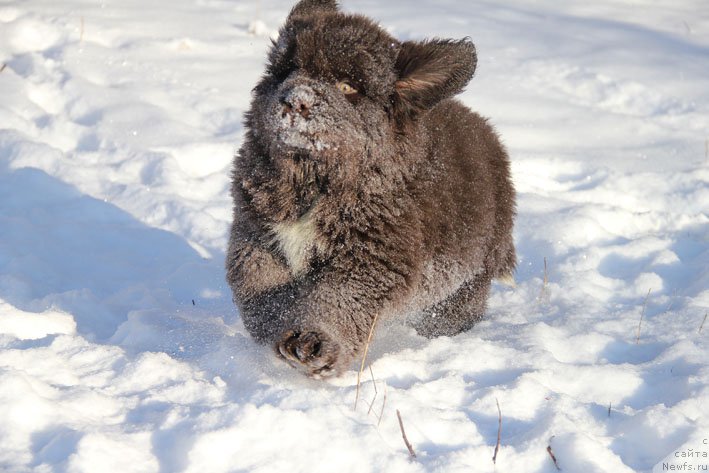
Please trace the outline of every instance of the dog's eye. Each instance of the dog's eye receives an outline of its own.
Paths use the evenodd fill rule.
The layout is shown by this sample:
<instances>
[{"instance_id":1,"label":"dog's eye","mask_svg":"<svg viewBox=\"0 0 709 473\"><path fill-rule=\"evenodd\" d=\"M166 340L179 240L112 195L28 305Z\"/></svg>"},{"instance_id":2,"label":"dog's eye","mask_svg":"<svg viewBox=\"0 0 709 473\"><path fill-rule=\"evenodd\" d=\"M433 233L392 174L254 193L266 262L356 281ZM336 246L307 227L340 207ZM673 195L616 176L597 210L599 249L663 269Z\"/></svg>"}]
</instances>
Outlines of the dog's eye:
<instances>
[{"instance_id":1,"label":"dog's eye","mask_svg":"<svg viewBox=\"0 0 709 473\"><path fill-rule=\"evenodd\" d=\"M340 91L346 95L357 94L358 90L353 87L352 85L345 81L341 81L337 82L336 86Z\"/></svg>"}]
</instances>

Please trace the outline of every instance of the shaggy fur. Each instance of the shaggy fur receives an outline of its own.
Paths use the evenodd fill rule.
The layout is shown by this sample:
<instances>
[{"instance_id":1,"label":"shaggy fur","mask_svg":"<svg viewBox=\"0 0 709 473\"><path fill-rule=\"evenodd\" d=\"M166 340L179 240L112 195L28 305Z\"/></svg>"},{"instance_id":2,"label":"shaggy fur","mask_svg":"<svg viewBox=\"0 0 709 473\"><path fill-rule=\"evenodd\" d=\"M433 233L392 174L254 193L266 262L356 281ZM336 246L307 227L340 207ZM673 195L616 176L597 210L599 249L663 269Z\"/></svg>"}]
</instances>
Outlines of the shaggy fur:
<instances>
[{"instance_id":1,"label":"shaggy fur","mask_svg":"<svg viewBox=\"0 0 709 473\"><path fill-rule=\"evenodd\" d=\"M410 322L426 337L453 335L468 329L483 316L491 279L510 276L516 264L512 233L515 204L507 154L489 123L451 97L460 92L473 76L476 64L475 48L469 40L398 41L368 18L339 12L335 0L303 0L294 7L271 48L265 75L253 90L253 102L245 120L247 133L233 166L234 219L226 262L227 277L247 330L258 340L271 344L280 356L312 377L335 375L346 369L362 349L375 318L398 313L417 314Z\"/></svg>"}]
</instances>

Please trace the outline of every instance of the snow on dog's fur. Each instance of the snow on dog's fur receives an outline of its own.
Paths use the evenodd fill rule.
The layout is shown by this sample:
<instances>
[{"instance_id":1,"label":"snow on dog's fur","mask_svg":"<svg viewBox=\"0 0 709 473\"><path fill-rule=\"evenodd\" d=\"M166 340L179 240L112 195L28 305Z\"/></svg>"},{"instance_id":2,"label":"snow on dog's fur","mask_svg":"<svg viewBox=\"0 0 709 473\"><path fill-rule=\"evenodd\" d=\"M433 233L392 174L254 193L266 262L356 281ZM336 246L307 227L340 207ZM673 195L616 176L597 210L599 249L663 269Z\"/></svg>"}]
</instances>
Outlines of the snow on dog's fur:
<instances>
[{"instance_id":1,"label":"snow on dog's fur","mask_svg":"<svg viewBox=\"0 0 709 473\"><path fill-rule=\"evenodd\" d=\"M234 218L226 262L227 276L246 328L258 340L272 344L280 356L313 377L335 375L347 368L363 347L375 318L396 314L417 314L410 321L425 336L453 335L469 328L483 316L491 279L509 277L516 266L512 232L515 204L507 154L488 122L451 97L460 92L472 77L476 66L475 48L469 40L398 41L367 17L342 13L334 0L303 0L294 7L270 51L265 75L254 89L251 108L246 117L247 136L234 162L233 180Z\"/></svg>"}]
</instances>

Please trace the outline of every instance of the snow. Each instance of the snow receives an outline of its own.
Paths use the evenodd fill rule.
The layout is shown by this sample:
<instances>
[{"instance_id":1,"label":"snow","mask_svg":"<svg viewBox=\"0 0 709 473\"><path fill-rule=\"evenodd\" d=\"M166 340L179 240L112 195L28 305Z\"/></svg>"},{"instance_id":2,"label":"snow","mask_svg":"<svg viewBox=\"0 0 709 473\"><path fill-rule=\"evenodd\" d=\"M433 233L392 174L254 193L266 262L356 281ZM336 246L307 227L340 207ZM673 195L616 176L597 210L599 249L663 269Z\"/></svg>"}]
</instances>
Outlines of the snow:
<instances>
[{"instance_id":1,"label":"snow","mask_svg":"<svg viewBox=\"0 0 709 473\"><path fill-rule=\"evenodd\" d=\"M478 72L461 100L492 119L509 148L520 202L515 236L519 257L516 287L494 286L487 319L469 332L452 338L422 339L409 329L390 322L375 335L354 409L358 365L332 381L306 380L248 337L231 302L222 270L230 217L229 164L243 134L241 118L264 63L266 49L291 5L277 0L134 1L107 2L30 0L0 3L0 146L0 470L16 472L227 472L231 471L554 472L548 445L565 472L659 472L673 465L707 465L709 452L709 321L700 329L709 308L709 3L699 0L640 2L612 0L462 2L417 0L406 2L344 1L344 9L372 15L400 39L471 36L479 52ZM418 458L410 460L396 417L397 408ZM497 401L502 413L501 443L495 467L492 462L498 427Z\"/></svg>"}]
</instances>

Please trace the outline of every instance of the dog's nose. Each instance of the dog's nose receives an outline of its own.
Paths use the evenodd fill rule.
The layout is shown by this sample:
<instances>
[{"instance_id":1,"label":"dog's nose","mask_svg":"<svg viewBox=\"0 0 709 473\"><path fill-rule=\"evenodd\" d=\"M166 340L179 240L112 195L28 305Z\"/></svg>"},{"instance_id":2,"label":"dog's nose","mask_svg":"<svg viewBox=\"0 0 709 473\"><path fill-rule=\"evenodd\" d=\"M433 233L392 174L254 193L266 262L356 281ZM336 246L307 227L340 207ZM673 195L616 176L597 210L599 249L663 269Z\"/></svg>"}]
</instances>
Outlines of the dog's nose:
<instances>
[{"instance_id":1,"label":"dog's nose","mask_svg":"<svg viewBox=\"0 0 709 473\"><path fill-rule=\"evenodd\" d=\"M311 110L315 103L315 94L313 90L308 87L302 86L296 86L288 92L285 95L282 100L283 106L283 116L296 113L300 115L304 118L308 118Z\"/></svg>"}]
</instances>

